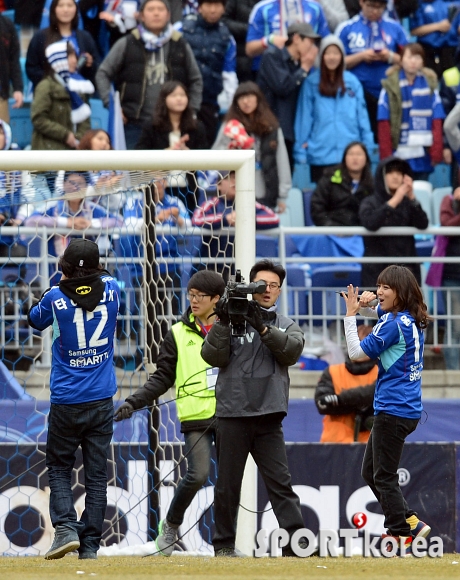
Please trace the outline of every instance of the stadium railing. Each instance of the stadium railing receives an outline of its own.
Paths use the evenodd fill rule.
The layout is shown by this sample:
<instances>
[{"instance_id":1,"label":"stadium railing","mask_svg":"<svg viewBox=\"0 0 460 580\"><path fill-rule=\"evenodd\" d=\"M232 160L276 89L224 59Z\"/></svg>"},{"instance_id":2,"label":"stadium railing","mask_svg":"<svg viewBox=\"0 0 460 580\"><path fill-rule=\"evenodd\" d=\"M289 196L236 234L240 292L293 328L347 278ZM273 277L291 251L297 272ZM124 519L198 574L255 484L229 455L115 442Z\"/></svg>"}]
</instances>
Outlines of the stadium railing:
<instances>
[{"instance_id":1,"label":"stadium railing","mask_svg":"<svg viewBox=\"0 0 460 580\"><path fill-rule=\"evenodd\" d=\"M316 227L292 228L281 227L273 230L265 230L259 238L257 257L271 257L282 263L288 271L286 291L281 294L280 311L288 315L304 327L307 342L320 332L343 346L342 318L345 312L343 300L338 292L345 290L348 283L359 283L359 265L366 262L408 264L421 263L423 281L430 262L459 262L460 258L437 258L422 256L408 258L394 257L376 258L351 255L346 256L302 255L292 247L292 236L338 236L395 235L395 228L383 228L373 233L360 227L341 228L333 227L320 228ZM35 353L42 351L41 366L50 366L51 334L44 332L42 339L28 327L26 313L33 297L30 291L24 300L24 289L4 281L4 275L0 280L0 305L3 314L0 321L0 340L6 349L23 348ZM131 276L129 267L143 264L143 257L129 258L123 257L123 266L116 254L100 258L119 281L122 294L122 303L117 345L119 355L126 359L142 348L145 341L144 325L145 309L139 297L140 287ZM67 228L32 228L20 227L19 231L24 239L32 240L34 248L24 260L28 268L27 283L39 294L49 287L51 274L56 271L58 258L48 254L48 242L50 235L70 233ZM452 322L460 317L452 314L452 294L460 289L451 288L447 290L430 288L422 284L426 301L433 319L433 329L426 346L439 347L441 328L446 334L445 346L452 346ZM228 262L227 258L204 258L196 252L178 258L160 257L162 263L176 263L189 271L183 279L181 288L170 289L180 297L182 312L186 307L186 285L188 274L198 268ZM166 233L196 240L203 232L199 228L181 229L168 227ZM433 227L423 231L430 235L458 235L458 228ZM414 228L398 228L397 235L413 235L421 231ZM0 257L0 274L5 272L11 260ZM133 230L115 229L116 236L133 236ZM167 310L163 316L170 325L175 319L175 315ZM17 235L18 228L5 228L1 231L6 235ZM101 234L96 230L85 230L85 236ZM227 235L233 233L230 228L221 233ZM4 310L9 304L9 312Z\"/></svg>"}]
</instances>

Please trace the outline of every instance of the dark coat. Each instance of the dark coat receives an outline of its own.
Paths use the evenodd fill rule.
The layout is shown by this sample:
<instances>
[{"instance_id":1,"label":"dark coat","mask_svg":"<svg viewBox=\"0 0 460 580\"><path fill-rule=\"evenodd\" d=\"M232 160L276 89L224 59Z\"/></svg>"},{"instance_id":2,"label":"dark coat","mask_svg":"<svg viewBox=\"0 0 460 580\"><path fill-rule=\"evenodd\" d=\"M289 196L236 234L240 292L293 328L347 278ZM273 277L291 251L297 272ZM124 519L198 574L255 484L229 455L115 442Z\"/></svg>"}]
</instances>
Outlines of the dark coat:
<instances>
[{"instance_id":1,"label":"dark coat","mask_svg":"<svg viewBox=\"0 0 460 580\"><path fill-rule=\"evenodd\" d=\"M69 134L73 131L77 139L81 138L85 132L91 128L89 118L79 124L75 128L71 120L71 103L69 93L58 81L48 75L37 86L31 108L31 120L33 125L32 144L32 150L67 150L71 149L65 142Z\"/></svg>"},{"instance_id":2,"label":"dark coat","mask_svg":"<svg viewBox=\"0 0 460 580\"><path fill-rule=\"evenodd\" d=\"M20 63L20 48L18 36L14 25L12 21L0 14L0 97L5 100L9 97L10 82L14 91L23 91L23 84Z\"/></svg>"},{"instance_id":3,"label":"dark coat","mask_svg":"<svg viewBox=\"0 0 460 580\"><path fill-rule=\"evenodd\" d=\"M247 56L245 50L249 17L252 10L259 0L227 0L225 12L223 20L227 25L237 44L237 75L240 82L253 79L252 72L252 59Z\"/></svg>"},{"instance_id":4,"label":"dark coat","mask_svg":"<svg viewBox=\"0 0 460 580\"><path fill-rule=\"evenodd\" d=\"M135 149L142 150L155 150L166 149L170 146L169 139L169 131L160 131L154 128L151 122L144 124L140 139L136 145ZM201 121L197 120L196 129L190 132L181 131L181 135L188 133L190 139L186 144L188 148L193 150L210 148L207 141L205 128Z\"/></svg>"},{"instance_id":5,"label":"dark coat","mask_svg":"<svg viewBox=\"0 0 460 580\"><path fill-rule=\"evenodd\" d=\"M409 200L406 196L395 209L387 204L391 197L386 191L384 179L384 167L395 157L390 157L379 163L375 175L375 193L362 201L359 213L361 225L371 231L376 231L382 227L414 227L420 229L427 229L429 222L428 217L417 200ZM393 236L364 236L364 243L365 250L364 257L385 257L389 256L404 257L416 257L416 253L414 237L405 235ZM386 263L363 263L361 285L370 288L375 287L379 273L392 262ZM421 281L420 264L403 264L412 271L420 285Z\"/></svg>"},{"instance_id":6,"label":"dark coat","mask_svg":"<svg viewBox=\"0 0 460 580\"><path fill-rule=\"evenodd\" d=\"M294 141L294 123L298 96L301 84L309 74L292 59L286 48L280 49L271 45L263 54L257 78L257 82L266 98L271 109L278 119L286 140Z\"/></svg>"},{"instance_id":7,"label":"dark coat","mask_svg":"<svg viewBox=\"0 0 460 580\"><path fill-rule=\"evenodd\" d=\"M304 335L299 326L289 318L261 309L265 320L268 324L268 331L262 336L248 324L246 334L243 338L232 336L230 327L216 321L207 335L202 347L202 358L209 364L220 369L216 385L216 417L238 417L257 416L274 413L288 414L289 378L288 367L296 363L301 355L304 345Z\"/></svg>"},{"instance_id":8,"label":"dark coat","mask_svg":"<svg viewBox=\"0 0 460 580\"><path fill-rule=\"evenodd\" d=\"M15 23L26 26L32 26L35 28L39 28L45 3L45 0L14 0L15 19Z\"/></svg>"},{"instance_id":9,"label":"dark coat","mask_svg":"<svg viewBox=\"0 0 460 580\"><path fill-rule=\"evenodd\" d=\"M183 19L182 31L183 37L189 44L192 49L203 79L203 102L217 105L217 101L218 95L223 91L223 78L222 74L224 69L225 59L231 37L228 27L221 21L211 24L205 21L201 15L192 14Z\"/></svg>"},{"instance_id":10,"label":"dark coat","mask_svg":"<svg viewBox=\"0 0 460 580\"><path fill-rule=\"evenodd\" d=\"M45 74L45 69L47 65L47 60L45 54L45 49L48 44L48 36L49 28L36 31L31 41L27 52L26 65L26 74L33 84L34 89L43 78ZM90 67L82 67L81 74L85 77L95 83L95 75L100 63L100 56L95 41L87 31L78 29L75 31L80 53L88 53L92 55L94 64Z\"/></svg>"},{"instance_id":11,"label":"dark coat","mask_svg":"<svg viewBox=\"0 0 460 580\"><path fill-rule=\"evenodd\" d=\"M352 183L348 176L343 175L340 166L327 171L319 181L311 199L311 203L310 210L313 221L316 226L356 226L361 225L359 217L359 208L362 201L367 197L373 193L372 186L361 181L356 192L352 194Z\"/></svg>"}]
</instances>

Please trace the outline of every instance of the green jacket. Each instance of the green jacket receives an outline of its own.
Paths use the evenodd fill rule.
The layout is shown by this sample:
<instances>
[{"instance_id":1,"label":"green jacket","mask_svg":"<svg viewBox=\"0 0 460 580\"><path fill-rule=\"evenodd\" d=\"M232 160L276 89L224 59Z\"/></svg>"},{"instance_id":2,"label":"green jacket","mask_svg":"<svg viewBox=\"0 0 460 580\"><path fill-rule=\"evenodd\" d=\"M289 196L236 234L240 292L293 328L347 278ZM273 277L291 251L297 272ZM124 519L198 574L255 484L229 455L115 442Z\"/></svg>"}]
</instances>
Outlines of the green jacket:
<instances>
[{"instance_id":1,"label":"green jacket","mask_svg":"<svg viewBox=\"0 0 460 580\"><path fill-rule=\"evenodd\" d=\"M32 150L72 150L65 142L72 131L75 135L79 140L85 132L92 127L89 118L75 127L71 120L71 104L70 97L66 89L52 77L47 76L36 87L31 108L31 120L33 125Z\"/></svg>"},{"instance_id":2,"label":"green jacket","mask_svg":"<svg viewBox=\"0 0 460 580\"><path fill-rule=\"evenodd\" d=\"M390 122L392 147L395 151L399 145L402 119L402 101L399 83L399 75L401 68L399 65L394 65L386 71L387 78L381 81L382 86L387 92L389 101L390 113ZM438 89L438 80L435 72L427 68L423 68L421 72L425 77L432 91Z\"/></svg>"}]
</instances>

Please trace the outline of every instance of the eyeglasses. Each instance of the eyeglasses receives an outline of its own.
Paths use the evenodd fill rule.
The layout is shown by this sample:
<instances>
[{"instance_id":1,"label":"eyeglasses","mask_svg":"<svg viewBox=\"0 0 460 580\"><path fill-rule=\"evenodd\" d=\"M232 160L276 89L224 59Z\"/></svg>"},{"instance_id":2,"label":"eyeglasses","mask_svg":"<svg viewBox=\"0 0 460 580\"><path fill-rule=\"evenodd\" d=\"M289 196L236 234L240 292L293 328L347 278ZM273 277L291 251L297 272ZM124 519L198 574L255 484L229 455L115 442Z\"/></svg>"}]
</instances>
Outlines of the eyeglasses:
<instances>
[{"instance_id":1,"label":"eyeglasses","mask_svg":"<svg viewBox=\"0 0 460 580\"><path fill-rule=\"evenodd\" d=\"M279 284L275 283L266 283L266 288L269 288L271 290L276 290L280 288L281 286ZM265 282L264 280L261 281Z\"/></svg>"},{"instance_id":2,"label":"eyeglasses","mask_svg":"<svg viewBox=\"0 0 460 580\"><path fill-rule=\"evenodd\" d=\"M211 295L201 294L197 294L187 293L187 298L191 303L194 299L197 302L202 302L203 298Z\"/></svg>"}]
</instances>

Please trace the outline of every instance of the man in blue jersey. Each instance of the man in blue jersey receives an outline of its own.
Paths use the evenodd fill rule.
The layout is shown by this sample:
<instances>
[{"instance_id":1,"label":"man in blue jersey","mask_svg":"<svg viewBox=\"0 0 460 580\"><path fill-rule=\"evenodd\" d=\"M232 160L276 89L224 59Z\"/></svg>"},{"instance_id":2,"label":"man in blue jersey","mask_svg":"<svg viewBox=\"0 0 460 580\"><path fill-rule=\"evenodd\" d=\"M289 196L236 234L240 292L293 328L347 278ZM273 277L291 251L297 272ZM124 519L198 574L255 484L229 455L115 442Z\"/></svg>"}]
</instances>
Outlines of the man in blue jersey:
<instances>
[{"instance_id":1,"label":"man in blue jersey","mask_svg":"<svg viewBox=\"0 0 460 580\"><path fill-rule=\"evenodd\" d=\"M31 309L28 316L29 325L39 330L52 326L52 364L50 384L51 397L46 454L50 491L50 517L55 530L54 542L44 559L57 559L78 548L80 559L96 559L99 547L107 502L107 457L113 430L113 397L117 389L113 361L113 342L120 299L118 285L99 263L99 249L96 243L83 239L72 239L60 260L59 265L63 275L58 286L51 287ZM85 508L79 521L74 507L71 483L76 451L80 445L82 450L86 493Z\"/></svg>"},{"instance_id":2,"label":"man in blue jersey","mask_svg":"<svg viewBox=\"0 0 460 580\"><path fill-rule=\"evenodd\" d=\"M297 22L305 22L311 25L315 33L323 37L330 33L328 25L321 6L316 1L304 0L262 0L255 5L249 17L249 24L246 42L246 54L253 58L253 70L258 71L260 64L260 55L271 45L281 49L287 40L287 27Z\"/></svg>"},{"instance_id":3,"label":"man in blue jersey","mask_svg":"<svg viewBox=\"0 0 460 580\"><path fill-rule=\"evenodd\" d=\"M372 131L377 136L377 105L381 87L381 80L385 78L386 71L389 66L400 61L400 56L398 52L407 42L406 34L400 23L384 15L388 0L360 0L361 13L337 26L335 33L343 42L345 49L345 60L346 68L356 75L362 83Z\"/></svg>"}]
</instances>

